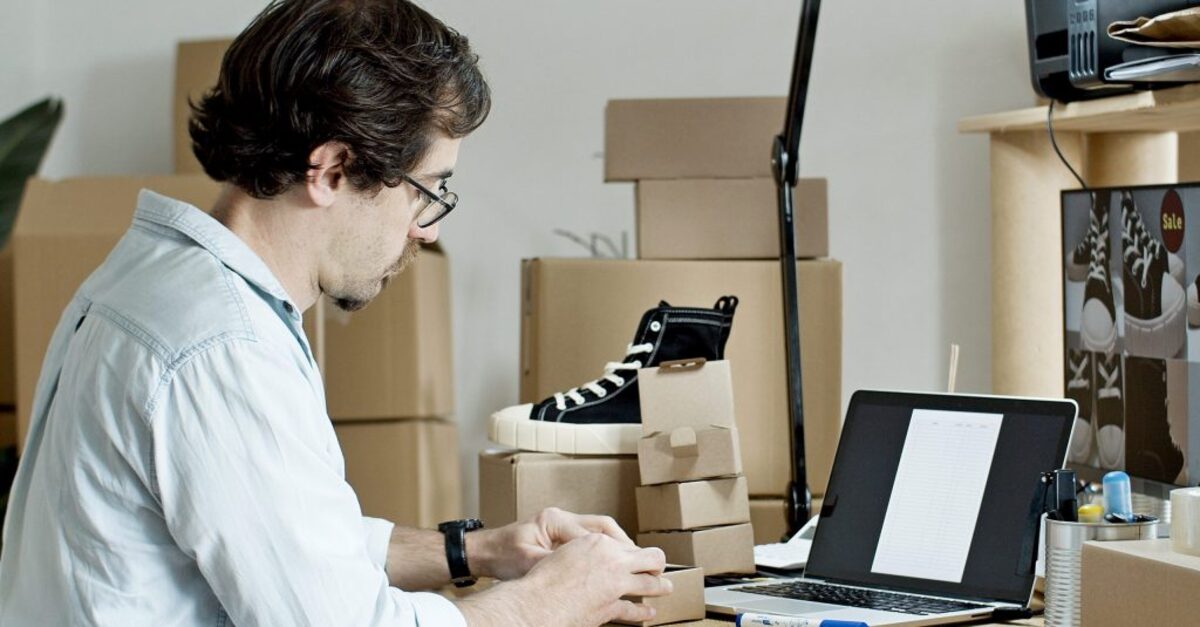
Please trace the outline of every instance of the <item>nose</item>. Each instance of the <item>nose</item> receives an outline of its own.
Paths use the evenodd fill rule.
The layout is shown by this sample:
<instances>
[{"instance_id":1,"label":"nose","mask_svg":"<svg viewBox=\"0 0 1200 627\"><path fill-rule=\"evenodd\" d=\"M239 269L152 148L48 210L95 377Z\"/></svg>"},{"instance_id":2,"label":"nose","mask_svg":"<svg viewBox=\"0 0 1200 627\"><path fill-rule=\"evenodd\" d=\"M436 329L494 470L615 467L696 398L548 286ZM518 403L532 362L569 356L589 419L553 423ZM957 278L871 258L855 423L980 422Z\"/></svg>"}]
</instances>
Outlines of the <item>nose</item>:
<instances>
[{"instance_id":1,"label":"nose","mask_svg":"<svg viewBox=\"0 0 1200 627\"><path fill-rule=\"evenodd\" d=\"M414 222L410 229L408 236L411 239L420 241L425 244L432 244L438 239L439 231L439 224L436 223L428 227L423 228L419 226Z\"/></svg>"}]
</instances>

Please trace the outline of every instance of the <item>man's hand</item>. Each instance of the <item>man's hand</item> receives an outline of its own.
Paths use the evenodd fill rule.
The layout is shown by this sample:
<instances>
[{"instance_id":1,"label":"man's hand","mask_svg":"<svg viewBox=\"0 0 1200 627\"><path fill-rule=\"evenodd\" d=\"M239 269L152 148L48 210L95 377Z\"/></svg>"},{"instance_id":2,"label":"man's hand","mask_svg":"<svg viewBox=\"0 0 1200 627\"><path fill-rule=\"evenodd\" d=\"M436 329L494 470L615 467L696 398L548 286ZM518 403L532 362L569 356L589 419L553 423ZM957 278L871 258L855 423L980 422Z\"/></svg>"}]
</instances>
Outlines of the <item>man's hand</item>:
<instances>
[{"instance_id":1,"label":"man's hand","mask_svg":"<svg viewBox=\"0 0 1200 627\"><path fill-rule=\"evenodd\" d=\"M496 529L471 532L467 534L467 555L472 574L506 580L522 577L540 561L561 546L589 534L599 534L607 536L626 548L634 548L634 543L609 516L578 515L555 508L548 508L527 521L512 524Z\"/></svg>"},{"instance_id":2,"label":"man's hand","mask_svg":"<svg viewBox=\"0 0 1200 627\"><path fill-rule=\"evenodd\" d=\"M672 584L661 576L665 563L663 552L657 548L641 549L602 533L589 533L568 542L540 561L520 580L500 584L491 589L458 602L471 627L525 625L534 626L593 627L615 620L639 622L653 618L654 610L642 604L636 604L623 597L660 596L671 592Z\"/></svg>"}]
</instances>

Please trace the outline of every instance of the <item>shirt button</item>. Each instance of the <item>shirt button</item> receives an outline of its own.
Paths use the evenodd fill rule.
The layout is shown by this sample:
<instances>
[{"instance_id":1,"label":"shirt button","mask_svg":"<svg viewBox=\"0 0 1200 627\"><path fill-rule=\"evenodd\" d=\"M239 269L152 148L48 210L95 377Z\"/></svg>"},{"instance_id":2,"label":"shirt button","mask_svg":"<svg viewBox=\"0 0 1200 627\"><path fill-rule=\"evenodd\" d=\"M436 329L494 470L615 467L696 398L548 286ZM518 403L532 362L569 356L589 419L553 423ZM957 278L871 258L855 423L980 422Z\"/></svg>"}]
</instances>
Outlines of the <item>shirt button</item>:
<instances>
[{"instance_id":1,"label":"shirt button","mask_svg":"<svg viewBox=\"0 0 1200 627\"><path fill-rule=\"evenodd\" d=\"M290 313L294 313L294 309L291 303L285 301L284 305L284 309L290 314Z\"/></svg>"}]
</instances>

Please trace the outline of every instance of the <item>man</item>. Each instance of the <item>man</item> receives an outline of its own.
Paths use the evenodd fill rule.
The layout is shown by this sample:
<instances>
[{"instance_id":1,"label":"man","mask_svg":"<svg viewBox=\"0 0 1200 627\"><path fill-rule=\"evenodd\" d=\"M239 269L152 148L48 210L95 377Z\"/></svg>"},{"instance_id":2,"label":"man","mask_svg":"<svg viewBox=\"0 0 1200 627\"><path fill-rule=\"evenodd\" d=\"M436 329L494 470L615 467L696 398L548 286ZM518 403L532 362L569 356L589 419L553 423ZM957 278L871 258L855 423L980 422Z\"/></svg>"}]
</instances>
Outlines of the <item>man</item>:
<instances>
[{"instance_id":1,"label":"man","mask_svg":"<svg viewBox=\"0 0 1200 627\"><path fill-rule=\"evenodd\" d=\"M393 528L388 522L362 518L355 495L343 478L343 460L325 408L322 384L301 326L301 313L325 293L346 310L362 308L438 231L438 224L458 200L446 187L463 137L482 124L490 106L489 92L465 38L405 0L284 0L269 5L229 48L216 88L195 105L190 129L195 153L209 175L224 186L210 213L144 190L131 229L68 305L49 345L32 412L31 427L6 520L0 571L0 625L591 625L612 619L645 620L653 612L621 598L668 593L661 551L637 549L610 519L549 510L529 521L497 529L455 533ZM445 586L456 577L492 576L506 581L454 604L437 594L404 592Z\"/></svg>"}]
</instances>

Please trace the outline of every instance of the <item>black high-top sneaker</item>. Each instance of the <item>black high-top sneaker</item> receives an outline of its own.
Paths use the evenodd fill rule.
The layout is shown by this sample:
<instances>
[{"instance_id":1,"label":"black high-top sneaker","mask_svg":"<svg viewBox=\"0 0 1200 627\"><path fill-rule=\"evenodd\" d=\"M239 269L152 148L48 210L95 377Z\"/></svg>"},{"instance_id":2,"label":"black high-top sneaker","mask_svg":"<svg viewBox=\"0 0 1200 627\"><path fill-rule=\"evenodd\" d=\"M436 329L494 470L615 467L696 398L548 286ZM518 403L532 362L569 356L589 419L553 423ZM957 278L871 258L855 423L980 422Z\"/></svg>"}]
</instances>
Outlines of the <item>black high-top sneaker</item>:
<instances>
[{"instance_id":1,"label":"black high-top sneaker","mask_svg":"<svg viewBox=\"0 0 1200 627\"><path fill-rule=\"evenodd\" d=\"M1070 461L1078 463L1086 463L1090 457L1093 449L1092 444L1095 438L1093 426L1092 403L1094 392L1094 384L1093 353L1068 348L1066 364L1066 395L1077 403L1078 411L1071 438Z\"/></svg>"},{"instance_id":2,"label":"black high-top sneaker","mask_svg":"<svg viewBox=\"0 0 1200 627\"><path fill-rule=\"evenodd\" d=\"M1089 351L1109 353L1115 351L1117 335L1116 314L1109 271L1109 195L1105 193L1093 193L1089 232L1086 240L1092 244L1081 320L1080 336L1083 348Z\"/></svg>"},{"instance_id":3,"label":"black high-top sneaker","mask_svg":"<svg viewBox=\"0 0 1200 627\"><path fill-rule=\"evenodd\" d=\"M719 298L712 309L673 307L664 301L644 314L623 361L608 363L601 378L553 395L537 403L509 407L491 415L489 438L500 444L525 450L573 454L635 454L641 433L641 422L637 370L669 361L692 358L722 360L738 299L732 295Z\"/></svg>"},{"instance_id":4,"label":"black high-top sneaker","mask_svg":"<svg viewBox=\"0 0 1200 627\"><path fill-rule=\"evenodd\" d=\"M1094 409L1098 458L1101 467L1107 469L1123 469L1125 455L1125 400L1122 376L1122 356L1118 354L1094 354L1095 379L1094 386L1096 393Z\"/></svg>"},{"instance_id":5,"label":"black high-top sneaker","mask_svg":"<svg viewBox=\"0 0 1200 627\"><path fill-rule=\"evenodd\" d=\"M1166 364L1165 360L1130 357L1126 359L1125 377L1127 394L1126 415L1126 470L1137 476L1173 484L1184 466L1184 456L1171 436L1169 427Z\"/></svg>"},{"instance_id":6,"label":"black high-top sneaker","mask_svg":"<svg viewBox=\"0 0 1200 627\"><path fill-rule=\"evenodd\" d=\"M1177 356L1183 348L1186 337L1185 298L1183 288L1170 274L1167 251L1160 241L1148 231L1130 193L1121 192L1125 337L1125 348L1129 355L1167 359Z\"/></svg>"}]
</instances>

